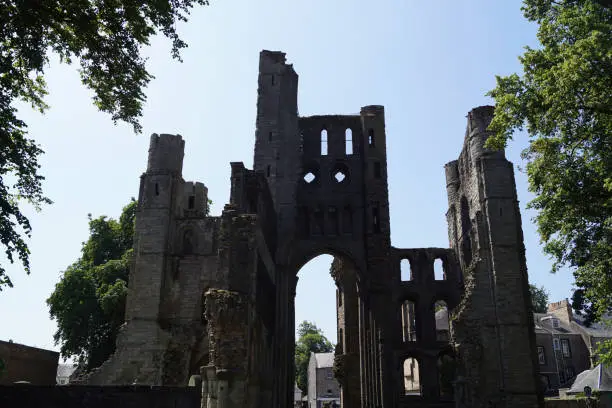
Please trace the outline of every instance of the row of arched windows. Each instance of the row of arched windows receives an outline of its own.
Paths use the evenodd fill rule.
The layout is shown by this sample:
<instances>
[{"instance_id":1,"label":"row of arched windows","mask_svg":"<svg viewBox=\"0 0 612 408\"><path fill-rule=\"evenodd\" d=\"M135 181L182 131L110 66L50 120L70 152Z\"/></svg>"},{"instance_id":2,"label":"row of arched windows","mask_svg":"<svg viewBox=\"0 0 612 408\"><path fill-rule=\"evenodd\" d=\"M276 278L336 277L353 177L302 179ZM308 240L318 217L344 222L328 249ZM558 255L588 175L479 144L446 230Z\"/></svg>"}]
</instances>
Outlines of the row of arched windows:
<instances>
[{"instance_id":1,"label":"row of arched windows","mask_svg":"<svg viewBox=\"0 0 612 408\"><path fill-rule=\"evenodd\" d=\"M345 131L345 155L353 155L353 133L351 128L347 128ZM329 149L329 144L328 131L324 127L321 131L321 155L324 156L328 155ZM369 128L368 135L368 145L371 147L375 147L375 143L374 130Z\"/></svg>"},{"instance_id":2,"label":"row of arched windows","mask_svg":"<svg viewBox=\"0 0 612 408\"><path fill-rule=\"evenodd\" d=\"M400 262L400 273L401 281L410 281L414 280L414 275L412 270L411 265L409 260L404 258ZM434 280L446 280L446 276L442 259L436 258L434 261Z\"/></svg>"}]
</instances>

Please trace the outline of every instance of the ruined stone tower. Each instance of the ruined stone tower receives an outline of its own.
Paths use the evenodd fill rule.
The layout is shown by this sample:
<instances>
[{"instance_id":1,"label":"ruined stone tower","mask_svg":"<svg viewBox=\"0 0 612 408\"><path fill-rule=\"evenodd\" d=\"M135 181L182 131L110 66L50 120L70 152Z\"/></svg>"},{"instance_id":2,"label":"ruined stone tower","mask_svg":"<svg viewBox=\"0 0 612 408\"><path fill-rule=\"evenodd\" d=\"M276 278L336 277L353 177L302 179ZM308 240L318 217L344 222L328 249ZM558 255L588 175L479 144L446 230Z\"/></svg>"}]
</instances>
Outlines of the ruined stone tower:
<instances>
[{"instance_id":1,"label":"ruined stone tower","mask_svg":"<svg viewBox=\"0 0 612 408\"><path fill-rule=\"evenodd\" d=\"M493 108L477 108L470 113L465 144L459 160L447 164L448 218L451 248L402 249L391 246L387 177L386 140L384 107L376 105L362 107L359 115L330 115L299 117L297 107L298 76L281 52L261 51L260 58L253 171L238 162L231 163L230 200L219 217L206 215L207 189L200 183L184 183L181 174L184 143L179 135L152 136L147 170L142 177L135 231L134 259L130 277L126 317L114 355L88 378L90 383L119 384L185 385L192 374L202 375L202 407L289 407L293 405L294 302L298 271L306 262L323 253L334 255L331 272L338 289L338 335L334 370L341 385L343 407L386 408L417 406L452 406L455 400L467 407L534 407L538 405L535 352L522 235L512 168L501 152L490 152L483 147ZM440 335L438 314L451 310L450 337ZM442 262L443 277L434 277L435 261ZM410 265L410 275L402 276L402 264Z\"/></svg>"}]
</instances>

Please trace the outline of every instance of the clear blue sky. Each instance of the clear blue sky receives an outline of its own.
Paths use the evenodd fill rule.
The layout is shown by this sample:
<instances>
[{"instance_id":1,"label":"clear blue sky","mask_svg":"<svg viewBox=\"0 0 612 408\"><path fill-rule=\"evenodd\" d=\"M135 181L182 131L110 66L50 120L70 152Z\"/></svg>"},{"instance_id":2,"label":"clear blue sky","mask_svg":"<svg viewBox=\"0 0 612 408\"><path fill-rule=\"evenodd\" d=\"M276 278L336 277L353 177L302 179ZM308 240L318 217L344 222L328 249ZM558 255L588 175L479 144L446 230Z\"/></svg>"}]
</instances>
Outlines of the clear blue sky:
<instances>
[{"instance_id":1,"label":"clear blue sky","mask_svg":"<svg viewBox=\"0 0 612 408\"><path fill-rule=\"evenodd\" d=\"M189 44L181 64L170 59L170 43L157 38L146 51L150 70L156 77L146 91L148 100L142 120L144 134L134 135L128 125L114 126L109 116L96 111L91 102L91 93L81 85L75 67L52 64L47 71L50 111L43 116L24 106L19 112L30 127L30 133L46 152L41 161L45 193L55 202L38 213L28 211L34 232L30 241L32 274L26 277L18 264L7 266L16 287L0 292L0 339L56 350L52 337L56 327L45 303L62 271L78 258L82 242L88 237L87 214L117 216L130 198L138 196L139 177L145 168L150 133L180 133L186 140L184 179L204 181L214 202L211 213L218 214L229 197L230 161L242 161L252 167L258 62L260 49L283 50L299 75L299 110L301 115L357 113L362 105L383 104L386 109L392 244L397 247L448 247L444 164L458 157L463 141L467 112L473 107L493 102L483 94L495 85L494 75L519 71L518 56L526 44L536 45L535 27L524 20L518 0L497 1L335 0L288 1L274 0L211 1L212 6L195 10L189 23L179 26L183 37ZM335 342L335 289L328 273L331 257L320 256L301 269L296 304L296 320L313 320ZM572 273L549 274L551 262L544 256L526 204L533 196L527 191L525 175L517 171L518 196L521 203L530 281L548 288L552 301L571 296ZM526 140L519 136L506 153L518 167Z\"/></svg>"}]
</instances>

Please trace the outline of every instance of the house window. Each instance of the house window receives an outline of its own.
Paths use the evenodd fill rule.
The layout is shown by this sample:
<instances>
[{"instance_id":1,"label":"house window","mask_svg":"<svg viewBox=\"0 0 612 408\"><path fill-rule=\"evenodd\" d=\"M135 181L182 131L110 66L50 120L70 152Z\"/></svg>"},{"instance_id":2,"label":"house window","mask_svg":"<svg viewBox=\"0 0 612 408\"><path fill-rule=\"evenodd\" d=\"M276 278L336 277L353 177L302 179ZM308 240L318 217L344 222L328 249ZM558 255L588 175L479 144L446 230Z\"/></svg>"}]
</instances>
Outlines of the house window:
<instances>
[{"instance_id":1,"label":"house window","mask_svg":"<svg viewBox=\"0 0 612 408\"><path fill-rule=\"evenodd\" d=\"M556 329L559 328L560 324L559 319L555 318L553 318L552 321L552 327Z\"/></svg>"},{"instance_id":2,"label":"house window","mask_svg":"<svg viewBox=\"0 0 612 408\"><path fill-rule=\"evenodd\" d=\"M332 380L334 378L333 376L333 372L332 370L328 370L327 373L327 378L328 380ZM329 392L331 392L330 389Z\"/></svg>"},{"instance_id":3,"label":"house window","mask_svg":"<svg viewBox=\"0 0 612 408\"><path fill-rule=\"evenodd\" d=\"M555 351L560 350L560 343L558 338L553 338L553 347Z\"/></svg>"},{"instance_id":4,"label":"house window","mask_svg":"<svg viewBox=\"0 0 612 408\"><path fill-rule=\"evenodd\" d=\"M546 360L545 351L544 347L540 346L538 346L537 349L538 356L538 360L540 365L544 365L546 364Z\"/></svg>"},{"instance_id":5,"label":"house window","mask_svg":"<svg viewBox=\"0 0 612 408\"><path fill-rule=\"evenodd\" d=\"M570 345L569 344L569 339L561 339L561 346L563 357L571 357Z\"/></svg>"}]
</instances>

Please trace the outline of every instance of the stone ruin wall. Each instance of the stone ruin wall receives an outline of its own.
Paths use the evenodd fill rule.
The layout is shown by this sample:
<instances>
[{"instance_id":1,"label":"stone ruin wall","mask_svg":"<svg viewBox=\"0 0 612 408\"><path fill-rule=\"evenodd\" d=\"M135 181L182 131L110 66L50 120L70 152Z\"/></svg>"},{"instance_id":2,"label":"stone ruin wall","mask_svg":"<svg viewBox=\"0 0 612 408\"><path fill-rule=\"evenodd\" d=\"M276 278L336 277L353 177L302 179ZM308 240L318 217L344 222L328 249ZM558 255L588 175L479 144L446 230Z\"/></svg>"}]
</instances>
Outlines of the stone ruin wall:
<instances>
[{"instance_id":1,"label":"stone ruin wall","mask_svg":"<svg viewBox=\"0 0 612 408\"><path fill-rule=\"evenodd\" d=\"M399 249L390 245L384 113L383 106L363 107L360 115L297 117L297 75L282 53L265 51L261 54L254 171L246 169L242 163L232 163L230 201L219 218L206 215L207 191L202 183L187 183L181 178L184 143L179 135L152 135L147 170L142 176L135 230L134 258L131 271L125 323L118 338L116 353L85 380L90 384L117 384L186 385L191 375L202 374L202 407L289 407L293 390L292 356L294 344L293 302L298 268L323 249L332 249L335 257L331 272L338 287L338 343L335 372L342 386L343 407L394 407L442 404L436 359L445 353L457 359L461 378L454 395L461 407L534 407L542 402L537 390L535 343L519 210L512 166L501 153L483 148L493 108L481 107L470 111L464 147L458 160L446 164L449 209L447 216L451 248ZM407 357L419 360L421 397L403 396L402 363ZM451 343L438 341L433 306L440 299L452 310ZM406 300L414 301L416 339L408 341L402 336L402 304ZM311 171L320 179L337 170L344 171L354 184L305 183L300 177ZM400 260L408 259L414 276L408 281L400 281ZM354 153L344 156L344 129L351 126ZM446 279L437 282L433 275L433 261L442 258ZM321 157L321 128L330 134L329 153Z\"/></svg>"},{"instance_id":2,"label":"stone ruin wall","mask_svg":"<svg viewBox=\"0 0 612 408\"><path fill-rule=\"evenodd\" d=\"M530 299L522 229L512 163L507 161L503 151L492 151L483 147L490 134L487 129L493 115L493 106L482 106L469 112L464 146L458 160L446 164L447 189L449 204L447 215L451 247L457 255L463 272L464 292L457 308L452 312L451 329L454 345L458 353L460 372L463 384L459 398L465 406L533 407L542 404L542 396L537 385L537 369L533 317L530 311Z\"/></svg>"}]
</instances>

